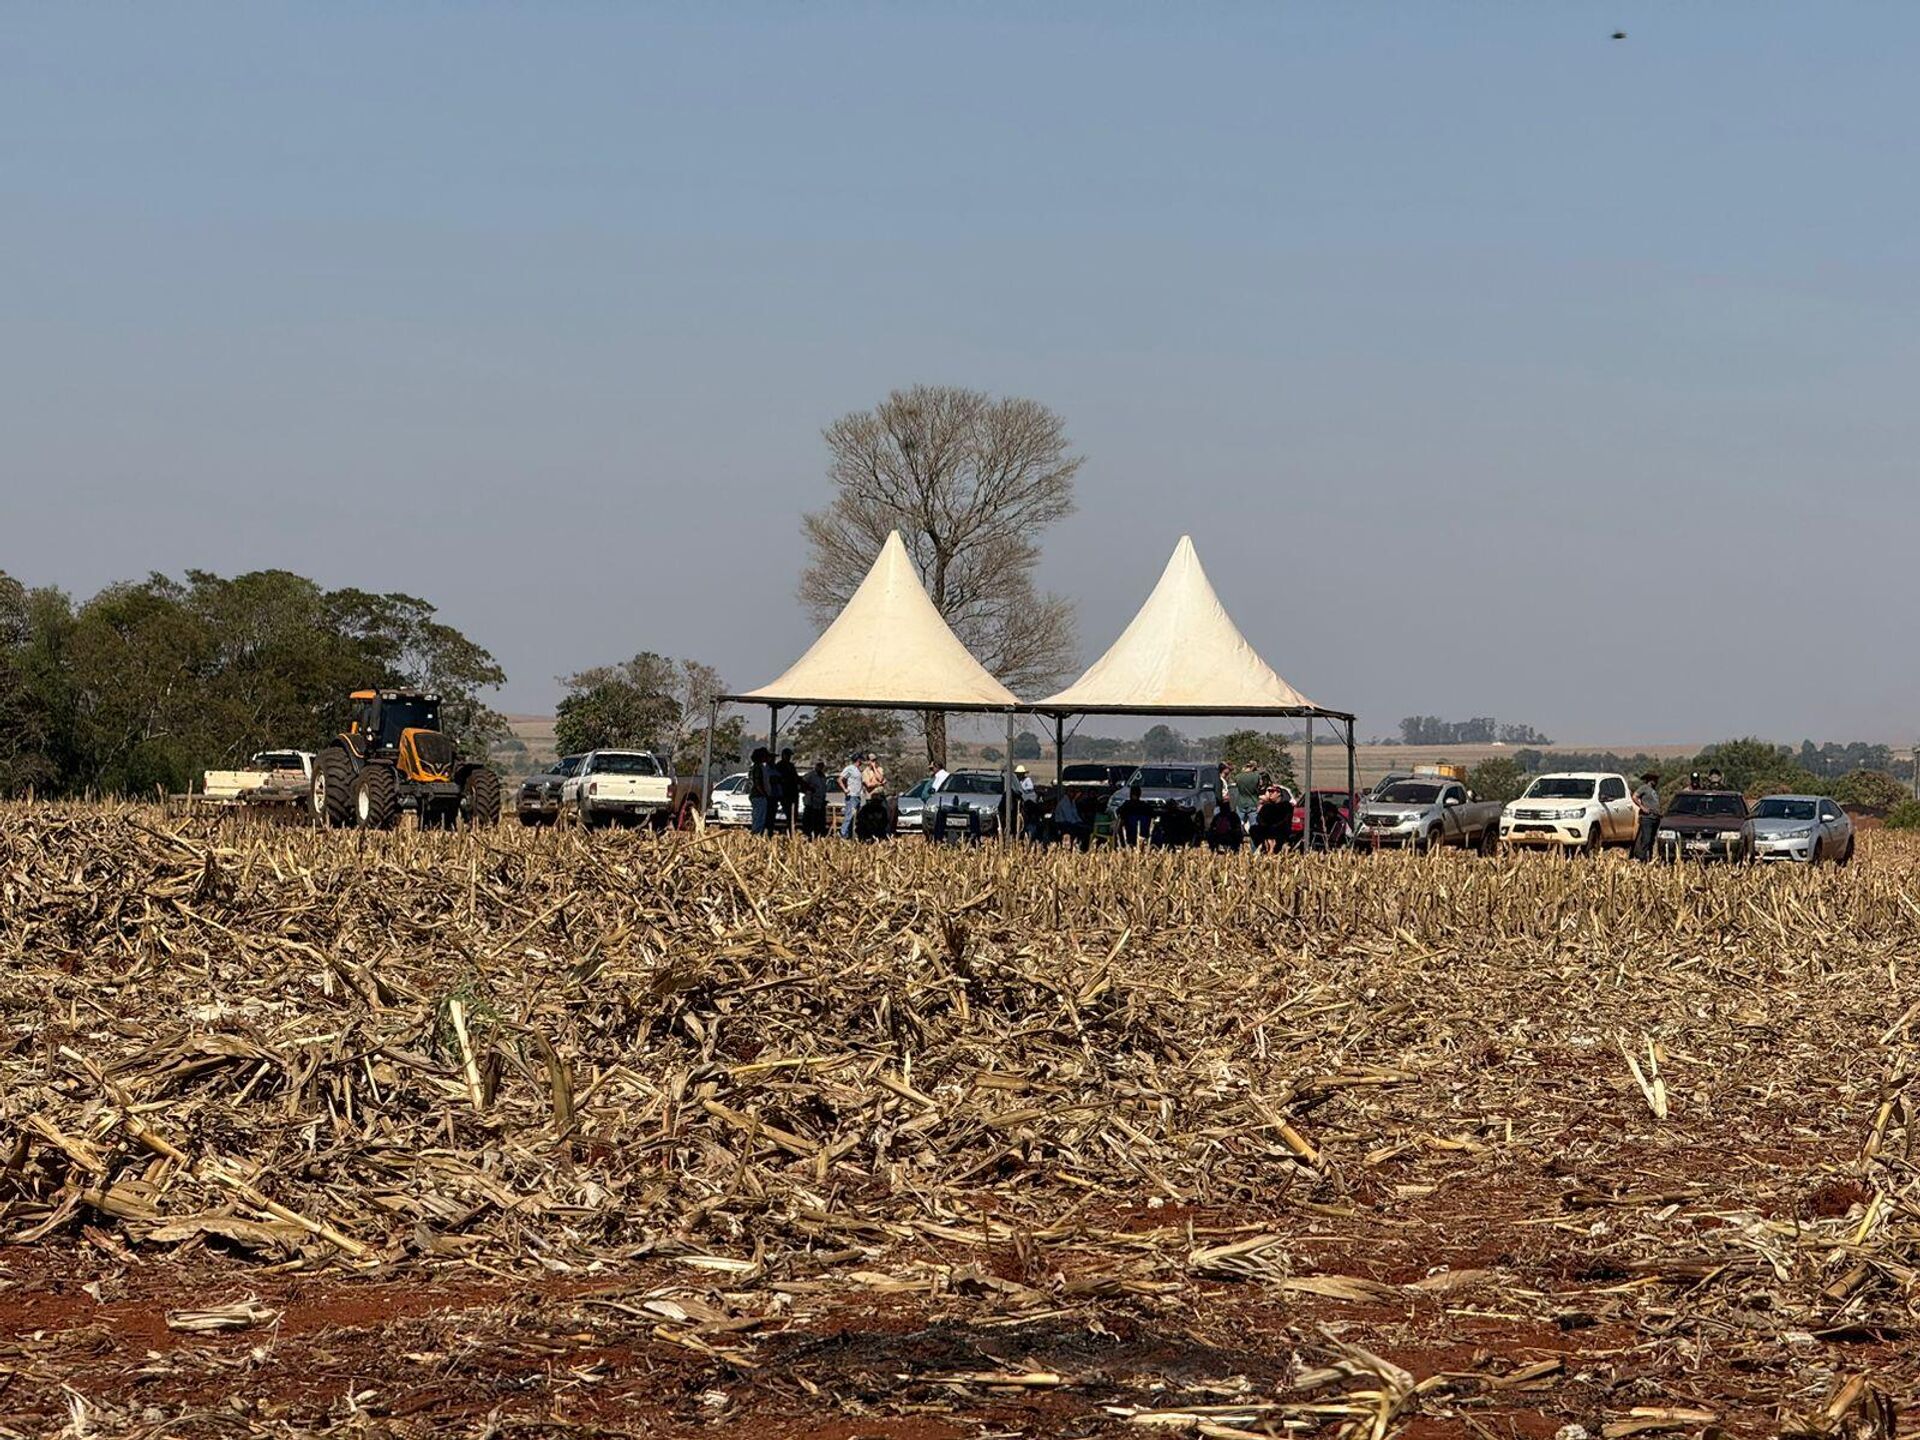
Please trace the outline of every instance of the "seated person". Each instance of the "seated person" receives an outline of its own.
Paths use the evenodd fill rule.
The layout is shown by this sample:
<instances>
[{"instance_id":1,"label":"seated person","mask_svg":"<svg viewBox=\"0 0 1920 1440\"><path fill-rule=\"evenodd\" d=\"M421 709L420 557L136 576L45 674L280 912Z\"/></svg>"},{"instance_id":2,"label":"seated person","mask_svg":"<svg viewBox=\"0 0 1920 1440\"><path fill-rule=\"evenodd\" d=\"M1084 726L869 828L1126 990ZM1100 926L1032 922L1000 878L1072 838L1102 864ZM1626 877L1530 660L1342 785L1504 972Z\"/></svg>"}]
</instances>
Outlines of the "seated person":
<instances>
[{"instance_id":1,"label":"seated person","mask_svg":"<svg viewBox=\"0 0 1920 1440\"><path fill-rule=\"evenodd\" d=\"M1217 808L1207 831L1207 843L1213 851L1237 851L1243 844L1245 831L1238 815L1231 805L1223 804Z\"/></svg>"},{"instance_id":2,"label":"seated person","mask_svg":"<svg viewBox=\"0 0 1920 1440\"><path fill-rule=\"evenodd\" d=\"M1089 828L1082 820L1078 806L1070 794L1063 789L1055 805L1052 817L1053 835L1057 840L1074 845L1085 851L1089 845Z\"/></svg>"},{"instance_id":3,"label":"seated person","mask_svg":"<svg viewBox=\"0 0 1920 1440\"><path fill-rule=\"evenodd\" d=\"M1129 788L1128 796L1119 804L1117 817L1120 824L1122 842L1130 846L1145 841L1149 836L1154 811L1142 797L1142 788L1140 782L1134 782Z\"/></svg>"},{"instance_id":4,"label":"seated person","mask_svg":"<svg viewBox=\"0 0 1920 1440\"><path fill-rule=\"evenodd\" d=\"M1269 854L1292 842L1294 805L1281 786L1270 784L1263 792L1250 835L1254 847Z\"/></svg>"}]
</instances>

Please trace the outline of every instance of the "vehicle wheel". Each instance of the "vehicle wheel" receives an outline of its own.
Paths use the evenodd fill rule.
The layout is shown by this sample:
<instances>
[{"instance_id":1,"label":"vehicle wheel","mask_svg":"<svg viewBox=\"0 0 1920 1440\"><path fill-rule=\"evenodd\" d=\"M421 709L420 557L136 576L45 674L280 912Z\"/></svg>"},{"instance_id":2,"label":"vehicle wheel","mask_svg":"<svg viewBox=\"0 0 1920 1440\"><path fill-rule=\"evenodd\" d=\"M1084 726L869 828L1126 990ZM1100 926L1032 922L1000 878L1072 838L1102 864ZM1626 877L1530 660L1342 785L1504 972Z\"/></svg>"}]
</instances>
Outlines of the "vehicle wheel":
<instances>
[{"instance_id":1,"label":"vehicle wheel","mask_svg":"<svg viewBox=\"0 0 1920 1440\"><path fill-rule=\"evenodd\" d=\"M361 771L354 786L353 797L357 824L361 829L387 830L392 828L398 817L398 801L396 777L391 767L384 764L367 764Z\"/></svg>"},{"instance_id":2,"label":"vehicle wheel","mask_svg":"<svg viewBox=\"0 0 1920 1440\"><path fill-rule=\"evenodd\" d=\"M1816 836L1810 849L1809 862L1810 867L1817 867L1823 859L1822 848L1822 837Z\"/></svg>"},{"instance_id":3,"label":"vehicle wheel","mask_svg":"<svg viewBox=\"0 0 1920 1440\"><path fill-rule=\"evenodd\" d=\"M1599 827L1595 825L1589 829L1585 842L1580 848L1582 854L1589 857L1596 857L1601 853L1602 847L1601 833Z\"/></svg>"},{"instance_id":4,"label":"vehicle wheel","mask_svg":"<svg viewBox=\"0 0 1920 1440\"><path fill-rule=\"evenodd\" d=\"M351 825L353 818L352 793L354 779L351 762L346 754L337 747L331 747L315 757L310 788L310 808L316 823L325 828L336 828Z\"/></svg>"},{"instance_id":5,"label":"vehicle wheel","mask_svg":"<svg viewBox=\"0 0 1920 1440\"><path fill-rule=\"evenodd\" d=\"M1855 836L1849 835L1846 845L1836 860L1837 865L1847 865L1854 858L1855 842Z\"/></svg>"},{"instance_id":6,"label":"vehicle wheel","mask_svg":"<svg viewBox=\"0 0 1920 1440\"><path fill-rule=\"evenodd\" d=\"M1499 853L1499 829L1497 823L1489 823L1482 831L1477 852L1484 857L1493 857Z\"/></svg>"},{"instance_id":7,"label":"vehicle wheel","mask_svg":"<svg viewBox=\"0 0 1920 1440\"><path fill-rule=\"evenodd\" d=\"M464 810L468 824L476 827L482 825L492 826L499 822L501 810L500 782L496 773L485 767L476 767L467 773L462 783L458 807L453 813L456 818Z\"/></svg>"}]
</instances>

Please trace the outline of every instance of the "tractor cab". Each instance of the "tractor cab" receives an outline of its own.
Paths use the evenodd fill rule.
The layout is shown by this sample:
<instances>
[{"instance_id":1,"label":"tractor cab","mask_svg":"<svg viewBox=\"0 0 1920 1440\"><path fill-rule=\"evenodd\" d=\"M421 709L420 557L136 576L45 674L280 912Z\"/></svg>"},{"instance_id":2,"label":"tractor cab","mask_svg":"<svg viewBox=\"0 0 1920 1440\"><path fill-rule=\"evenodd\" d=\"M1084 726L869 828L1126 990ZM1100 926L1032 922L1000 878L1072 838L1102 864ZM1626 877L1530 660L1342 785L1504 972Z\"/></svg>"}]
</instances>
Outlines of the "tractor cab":
<instances>
[{"instance_id":1,"label":"tractor cab","mask_svg":"<svg viewBox=\"0 0 1920 1440\"><path fill-rule=\"evenodd\" d=\"M434 694L389 690L363 690L352 693L355 704L350 734L356 746L363 754L371 752L389 754L397 752L408 731L438 732L440 723L440 697Z\"/></svg>"}]
</instances>

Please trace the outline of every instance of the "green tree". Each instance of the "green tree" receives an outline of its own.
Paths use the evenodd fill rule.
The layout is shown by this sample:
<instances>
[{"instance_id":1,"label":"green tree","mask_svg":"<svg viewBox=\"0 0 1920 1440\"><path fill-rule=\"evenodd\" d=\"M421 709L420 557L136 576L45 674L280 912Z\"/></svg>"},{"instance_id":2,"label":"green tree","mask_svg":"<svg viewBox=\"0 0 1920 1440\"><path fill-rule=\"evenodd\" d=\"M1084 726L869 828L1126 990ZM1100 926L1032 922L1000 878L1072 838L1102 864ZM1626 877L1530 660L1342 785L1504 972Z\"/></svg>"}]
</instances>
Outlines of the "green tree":
<instances>
[{"instance_id":1,"label":"green tree","mask_svg":"<svg viewBox=\"0 0 1920 1440\"><path fill-rule=\"evenodd\" d=\"M1011 749L1012 757L1017 761L1028 761L1041 759L1043 755L1043 747L1039 736L1027 731L1020 731L1014 737Z\"/></svg>"},{"instance_id":2,"label":"green tree","mask_svg":"<svg viewBox=\"0 0 1920 1440\"><path fill-rule=\"evenodd\" d=\"M1509 801L1519 797L1528 782L1528 774L1515 759L1503 755L1485 759L1470 770L1466 779L1469 789L1482 800Z\"/></svg>"},{"instance_id":3,"label":"green tree","mask_svg":"<svg viewBox=\"0 0 1920 1440\"><path fill-rule=\"evenodd\" d=\"M1218 746L1219 756L1237 774L1248 762L1275 781L1291 788L1296 782L1295 764L1285 736L1272 732L1260 732L1250 729L1238 729L1221 736Z\"/></svg>"},{"instance_id":4,"label":"green tree","mask_svg":"<svg viewBox=\"0 0 1920 1440\"><path fill-rule=\"evenodd\" d=\"M904 764L908 738L906 726L899 712L825 706L812 712L789 732L789 741L799 760L810 766L814 760L825 761L830 772L837 770L851 755L871 751L881 756L890 772L898 772ZM911 783L901 774L894 774L894 782L900 789Z\"/></svg>"},{"instance_id":5,"label":"green tree","mask_svg":"<svg viewBox=\"0 0 1920 1440\"><path fill-rule=\"evenodd\" d=\"M1185 736L1179 731L1163 722L1149 728L1143 737L1142 746L1145 759L1149 761L1173 761L1187 758L1189 747Z\"/></svg>"}]
</instances>

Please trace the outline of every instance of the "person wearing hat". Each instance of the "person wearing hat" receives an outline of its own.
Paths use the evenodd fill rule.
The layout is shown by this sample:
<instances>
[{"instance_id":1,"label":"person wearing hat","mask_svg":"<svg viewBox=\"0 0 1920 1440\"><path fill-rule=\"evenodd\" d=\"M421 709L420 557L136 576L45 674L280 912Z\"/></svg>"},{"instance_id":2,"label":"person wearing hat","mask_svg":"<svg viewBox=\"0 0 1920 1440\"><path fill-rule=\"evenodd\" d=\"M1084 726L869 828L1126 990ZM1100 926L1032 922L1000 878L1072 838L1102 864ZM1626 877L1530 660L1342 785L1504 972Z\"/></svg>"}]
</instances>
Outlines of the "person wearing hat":
<instances>
[{"instance_id":1,"label":"person wearing hat","mask_svg":"<svg viewBox=\"0 0 1920 1440\"><path fill-rule=\"evenodd\" d=\"M1638 826L1632 853L1634 859L1644 861L1652 860L1662 806L1658 785L1660 777L1657 772L1647 772L1640 777L1641 784L1633 794L1632 799L1638 813Z\"/></svg>"},{"instance_id":2,"label":"person wearing hat","mask_svg":"<svg viewBox=\"0 0 1920 1440\"><path fill-rule=\"evenodd\" d=\"M1015 802L1020 823L1020 832L1024 838L1036 842L1040 840L1043 818L1038 800L1037 790L1025 765L1020 763L1014 769Z\"/></svg>"}]
</instances>

